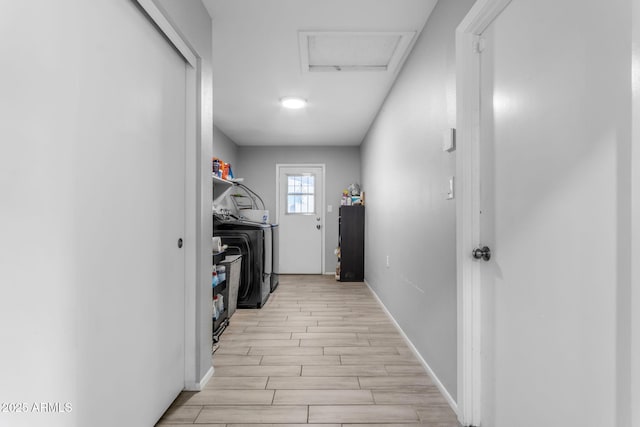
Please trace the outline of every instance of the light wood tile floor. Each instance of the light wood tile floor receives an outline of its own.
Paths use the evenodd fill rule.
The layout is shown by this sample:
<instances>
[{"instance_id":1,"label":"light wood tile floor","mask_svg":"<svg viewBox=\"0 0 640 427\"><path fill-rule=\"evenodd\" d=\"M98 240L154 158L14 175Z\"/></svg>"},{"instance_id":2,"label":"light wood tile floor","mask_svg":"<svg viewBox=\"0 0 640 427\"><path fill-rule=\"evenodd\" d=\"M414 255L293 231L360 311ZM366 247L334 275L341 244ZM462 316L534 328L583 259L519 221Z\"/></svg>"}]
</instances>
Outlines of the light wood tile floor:
<instances>
[{"instance_id":1,"label":"light wood tile floor","mask_svg":"<svg viewBox=\"0 0 640 427\"><path fill-rule=\"evenodd\" d=\"M331 427L391 427L396 426L459 427L456 416L366 286L362 283L338 283L330 276L303 276L285 275L265 306L259 310L237 310L221 338L220 346L213 357L215 374L202 392L182 392L157 425L162 426L198 425L204 427L300 427L304 426Z\"/></svg>"}]
</instances>

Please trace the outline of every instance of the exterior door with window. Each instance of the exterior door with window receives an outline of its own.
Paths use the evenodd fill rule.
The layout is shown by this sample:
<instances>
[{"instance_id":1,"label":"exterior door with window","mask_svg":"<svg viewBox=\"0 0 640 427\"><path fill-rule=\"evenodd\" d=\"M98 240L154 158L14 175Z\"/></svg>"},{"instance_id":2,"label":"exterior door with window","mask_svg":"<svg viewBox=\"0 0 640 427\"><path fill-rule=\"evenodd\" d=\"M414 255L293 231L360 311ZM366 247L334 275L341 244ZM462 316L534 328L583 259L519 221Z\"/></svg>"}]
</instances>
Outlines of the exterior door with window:
<instances>
[{"instance_id":1,"label":"exterior door with window","mask_svg":"<svg viewBox=\"0 0 640 427\"><path fill-rule=\"evenodd\" d=\"M323 211L322 207L324 203L323 183L324 177L324 166L308 166L278 165L278 222L280 226L280 274L322 274Z\"/></svg>"}]
</instances>

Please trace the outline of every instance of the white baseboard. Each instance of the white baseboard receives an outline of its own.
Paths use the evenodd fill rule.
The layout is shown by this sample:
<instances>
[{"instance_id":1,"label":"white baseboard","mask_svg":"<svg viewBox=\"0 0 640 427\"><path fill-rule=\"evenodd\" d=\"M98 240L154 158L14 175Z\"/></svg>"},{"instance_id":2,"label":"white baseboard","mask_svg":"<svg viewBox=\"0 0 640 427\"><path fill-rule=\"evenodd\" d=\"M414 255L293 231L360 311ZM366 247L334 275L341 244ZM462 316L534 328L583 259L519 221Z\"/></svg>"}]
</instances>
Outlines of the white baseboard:
<instances>
[{"instance_id":1,"label":"white baseboard","mask_svg":"<svg viewBox=\"0 0 640 427\"><path fill-rule=\"evenodd\" d=\"M457 404L448 391L422 356L402 329L393 316L370 285L365 279L364 283L365 283L379 304L390 319L410 348L414 354L416 356L427 372L429 376L436 385L454 412L458 415L458 408Z\"/></svg>"},{"instance_id":2,"label":"white baseboard","mask_svg":"<svg viewBox=\"0 0 640 427\"><path fill-rule=\"evenodd\" d=\"M206 385L213 375L214 371L213 365L203 377L200 381L195 383L191 382L186 383L185 386L184 390L187 391L201 391Z\"/></svg>"}]
</instances>

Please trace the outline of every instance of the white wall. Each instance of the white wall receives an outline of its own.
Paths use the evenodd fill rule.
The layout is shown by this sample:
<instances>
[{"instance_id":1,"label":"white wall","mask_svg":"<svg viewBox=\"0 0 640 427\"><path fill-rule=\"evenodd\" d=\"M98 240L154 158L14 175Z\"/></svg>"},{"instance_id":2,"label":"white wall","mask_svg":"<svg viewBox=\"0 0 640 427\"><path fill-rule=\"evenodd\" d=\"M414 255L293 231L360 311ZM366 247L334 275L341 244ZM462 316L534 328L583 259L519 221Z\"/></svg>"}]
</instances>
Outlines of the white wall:
<instances>
[{"instance_id":1,"label":"white wall","mask_svg":"<svg viewBox=\"0 0 640 427\"><path fill-rule=\"evenodd\" d=\"M299 163L325 164L325 205L333 205L333 212L328 213L325 206L325 273L335 272L337 260L333 252L337 246L338 230L338 211L342 192L350 184L355 182L360 183L360 152L359 147L333 147L329 146L315 147L285 147L239 146L238 167L234 169L236 176L245 178L244 183L259 194L264 201L273 219L277 208L276 193L276 164Z\"/></svg>"},{"instance_id":2,"label":"white wall","mask_svg":"<svg viewBox=\"0 0 640 427\"><path fill-rule=\"evenodd\" d=\"M365 278L395 318L452 397L456 399L456 294L455 201L446 199L449 177L455 174L455 153L442 152L443 132L455 126L455 67L454 30L474 2L473 1L439 2L433 12L362 146L363 185L367 192L365 268ZM386 268L386 256L390 264Z\"/></svg>"},{"instance_id":3,"label":"white wall","mask_svg":"<svg viewBox=\"0 0 640 427\"><path fill-rule=\"evenodd\" d=\"M233 172L235 172L238 156L238 146L224 133L218 127L214 126L213 135L213 155L221 159L227 163L231 164Z\"/></svg>"},{"instance_id":4,"label":"white wall","mask_svg":"<svg viewBox=\"0 0 640 427\"><path fill-rule=\"evenodd\" d=\"M77 308L76 249L74 222L78 207L83 205L75 196L74 150L77 143L75 116L79 107L74 101L79 97L75 67L80 64L73 53L79 45L74 36L79 32L78 23L73 19L77 2L67 1L52 3L41 1L29 4L3 2L0 17L0 66L3 70L0 82L0 141L0 232L5 243L0 246L0 336L2 359L0 366L0 402L74 401L77 395L76 370L78 359L72 349L78 345L75 329L79 319ZM32 415L0 413L0 424L20 426L37 425L75 425L77 413L37 419Z\"/></svg>"},{"instance_id":5,"label":"white wall","mask_svg":"<svg viewBox=\"0 0 640 427\"><path fill-rule=\"evenodd\" d=\"M163 10L169 19L200 59L201 69L199 84L200 94L197 119L199 163L196 168L197 178L197 225L201 232L195 236L197 240L197 268L196 281L198 290L196 308L196 347L198 351L196 363L196 380L202 379L211 368L211 351L210 346L212 333L211 292L210 281L212 265L210 253L212 249L210 237L213 233L211 217L212 202L211 165L213 137L213 92L212 61L212 24L207 11L199 0L153 0Z\"/></svg>"}]
</instances>

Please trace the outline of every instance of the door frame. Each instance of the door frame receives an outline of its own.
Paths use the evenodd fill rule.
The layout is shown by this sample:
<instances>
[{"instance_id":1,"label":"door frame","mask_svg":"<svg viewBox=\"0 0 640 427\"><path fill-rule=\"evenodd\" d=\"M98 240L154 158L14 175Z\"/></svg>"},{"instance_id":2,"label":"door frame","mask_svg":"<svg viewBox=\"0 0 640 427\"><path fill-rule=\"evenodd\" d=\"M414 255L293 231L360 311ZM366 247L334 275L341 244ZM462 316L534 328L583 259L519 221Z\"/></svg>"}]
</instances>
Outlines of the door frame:
<instances>
[{"instance_id":1,"label":"door frame","mask_svg":"<svg viewBox=\"0 0 640 427\"><path fill-rule=\"evenodd\" d=\"M201 342L201 319L211 318L210 314L200 312L199 307L198 271L200 267L199 256L199 245L203 234L202 219L198 205L205 206L205 200L197 190L201 181L199 166L201 162L198 133L200 127L198 117L201 109L198 104L200 91L201 59L179 32L177 26L170 21L167 13L159 8L153 0L135 0L141 9L167 40L185 60L186 78L185 165L184 238L184 293L185 315L184 346L184 390L200 391L213 374L212 366L203 378L198 378L199 358L204 345L211 349L211 342Z\"/></svg>"},{"instance_id":2,"label":"door frame","mask_svg":"<svg viewBox=\"0 0 640 427\"><path fill-rule=\"evenodd\" d=\"M632 50L631 91L632 102L631 157L631 251L630 257L631 263L631 270L630 291L631 295L630 308L631 317L629 321L630 351L629 359L631 363L630 388L630 426L640 425L640 266L637 260L640 254L640 189L640 89L640 54L638 50L640 46L640 0L634 0L632 4L632 35L631 46Z\"/></svg>"},{"instance_id":3,"label":"door frame","mask_svg":"<svg viewBox=\"0 0 640 427\"><path fill-rule=\"evenodd\" d=\"M479 244L480 228L480 147L480 55L480 35L509 4L512 0L478 0L456 29L456 80L457 148L456 175L459 186L456 207L457 253L457 317L458 321L457 390L458 418L462 425L472 425L476 426L481 424L481 311L480 264L472 258L471 251Z\"/></svg>"},{"instance_id":4,"label":"door frame","mask_svg":"<svg viewBox=\"0 0 640 427\"><path fill-rule=\"evenodd\" d=\"M325 228L325 218L326 214L325 210L326 188L326 166L324 163L320 164L290 163L276 163L276 175L275 179L276 183L276 223L279 224L280 208L280 172L282 168L299 168L314 167L321 168L322 172L322 186L321 199L319 204L321 212L321 257L320 274L325 274Z\"/></svg>"}]
</instances>

